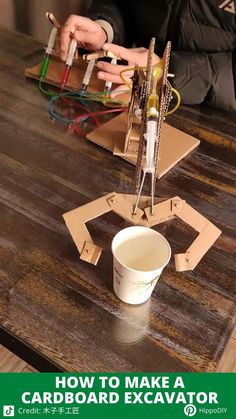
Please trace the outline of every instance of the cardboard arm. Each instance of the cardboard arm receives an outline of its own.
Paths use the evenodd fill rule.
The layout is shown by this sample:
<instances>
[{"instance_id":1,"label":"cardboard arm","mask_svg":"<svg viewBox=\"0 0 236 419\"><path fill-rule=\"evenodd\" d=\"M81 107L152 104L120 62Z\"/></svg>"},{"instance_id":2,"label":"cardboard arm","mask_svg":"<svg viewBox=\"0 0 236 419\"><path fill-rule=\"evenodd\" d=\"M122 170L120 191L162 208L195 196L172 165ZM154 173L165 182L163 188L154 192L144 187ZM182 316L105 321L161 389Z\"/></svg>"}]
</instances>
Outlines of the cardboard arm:
<instances>
[{"instance_id":1,"label":"cardboard arm","mask_svg":"<svg viewBox=\"0 0 236 419\"><path fill-rule=\"evenodd\" d=\"M199 213L186 203L185 203L181 211L176 214L180 219L188 224L200 233L184 254L175 254L175 262L176 270L179 271L193 270L197 265L202 258L209 249L220 235L221 231L207 219Z\"/></svg>"},{"instance_id":2,"label":"cardboard arm","mask_svg":"<svg viewBox=\"0 0 236 419\"><path fill-rule=\"evenodd\" d=\"M177 254L175 256L175 263L176 271L180 271L193 270L205 254L220 235L221 231L208 220L189 205L183 200L177 196L173 198L157 204L154 207L155 213L152 215L149 207L144 210L149 223L152 226L167 221L176 216L196 230L199 234L192 244L185 253Z\"/></svg>"},{"instance_id":3,"label":"cardboard arm","mask_svg":"<svg viewBox=\"0 0 236 419\"><path fill-rule=\"evenodd\" d=\"M101 255L102 249L98 246L95 245L88 230L86 226L86 222L98 217L112 210L106 200L115 194L110 194L89 203L64 214L63 213L63 217L72 237L73 240L80 254L80 258L83 260L96 265Z\"/></svg>"}]
</instances>

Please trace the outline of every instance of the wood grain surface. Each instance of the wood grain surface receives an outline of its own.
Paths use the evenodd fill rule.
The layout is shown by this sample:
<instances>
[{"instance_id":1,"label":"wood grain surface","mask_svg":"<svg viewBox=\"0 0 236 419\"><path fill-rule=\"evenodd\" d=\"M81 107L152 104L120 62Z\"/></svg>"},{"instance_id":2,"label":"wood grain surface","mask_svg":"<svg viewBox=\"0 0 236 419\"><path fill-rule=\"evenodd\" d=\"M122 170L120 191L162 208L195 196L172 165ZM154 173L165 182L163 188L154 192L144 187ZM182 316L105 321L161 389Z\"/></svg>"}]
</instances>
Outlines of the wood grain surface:
<instances>
[{"instance_id":1,"label":"wood grain surface","mask_svg":"<svg viewBox=\"0 0 236 419\"><path fill-rule=\"evenodd\" d=\"M25 347L25 360L37 368L36 358L41 357L41 370L47 369L43 362L52 364L52 368L68 371L214 371L234 325L236 287L235 244L235 141L236 125L233 115L202 107L182 107L168 122L201 140L201 146L158 182L156 195L167 198L178 195L218 226L224 232L193 272L176 273L174 269L173 258L163 273L150 301L141 307L130 307L119 301L112 292L112 258L110 248L112 237L128 224L113 213L90 222L89 227L95 241L105 249L97 268L81 261L62 219L62 214L109 192L134 193L134 167L79 136L69 134L63 127L50 122L47 112L47 101L39 92L36 84L25 80L24 69L40 60L41 45L28 37L1 29L0 34L0 260L1 264L0 293L0 343L15 349ZM174 253L184 251L196 235L192 230L177 220L159 226L158 230L168 238Z\"/></svg>"},{"instance_id":2,"label":"wood grain surface","mask_svg":"<svg viewBox=\"0 0 236 419\"><path fill-rule=\"evenodd\" d=\"M29 365L24 361L5 348L1 345L0 346L0 372L37 372L36 370Z\"/></svg>"}]
</instances>

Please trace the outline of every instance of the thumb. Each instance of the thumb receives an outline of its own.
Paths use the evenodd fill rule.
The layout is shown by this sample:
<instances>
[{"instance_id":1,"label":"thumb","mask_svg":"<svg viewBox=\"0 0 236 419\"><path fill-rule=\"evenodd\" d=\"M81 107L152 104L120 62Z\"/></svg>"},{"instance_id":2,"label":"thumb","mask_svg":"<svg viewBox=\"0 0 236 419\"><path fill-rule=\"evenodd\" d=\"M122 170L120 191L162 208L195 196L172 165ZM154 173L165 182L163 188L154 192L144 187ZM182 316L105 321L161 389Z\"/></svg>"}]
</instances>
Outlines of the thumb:
<instances>
[{"instance_id":1,"label":"thumb","mask_svg":"<svg viewBox=\"0 0 236 419\"><path fill-rule=\"evenodd\" d=\"M76 30L73 35L73 36L76 40L78 43L80 47L80 45L82 46L86 44L90 44L92 49L93 47L96 49L96 44L98 40L96 38L95 34L90 32L78 30Z\"/></svg>"}]
</instances>

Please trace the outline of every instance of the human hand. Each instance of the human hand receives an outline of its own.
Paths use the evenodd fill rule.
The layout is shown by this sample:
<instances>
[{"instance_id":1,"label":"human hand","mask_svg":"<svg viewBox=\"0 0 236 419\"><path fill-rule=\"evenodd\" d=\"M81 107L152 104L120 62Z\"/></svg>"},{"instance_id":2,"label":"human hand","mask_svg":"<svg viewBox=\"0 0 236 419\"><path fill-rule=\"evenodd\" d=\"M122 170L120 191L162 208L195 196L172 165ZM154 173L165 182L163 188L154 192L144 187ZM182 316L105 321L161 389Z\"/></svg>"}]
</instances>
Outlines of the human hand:
<instances>
[{"instance_id":1,"label":"human hand","mask_svg":"<svg viewBox=\"0 0 236 419\"><path fill-rule=\"evenodd\" d=\"M96 51L101 49L106 41L107 38L106 33L102 27L97 23L89 18L77 15L70 15L63 26L61 32L61 38L60 42L61 46L61 58L64 62L66 60L71 36L77 40L79 46L85 49Z\"/></svg>"},{"instance_id":2,"label":"human hand","mask_svg":"<svg viewBox=\"0 0 236 419\"><path fill-rule=\"evenodd\" d=\"M110 97L114 97L122 91L127 90L128 86L124 84L120 74L123 70L127 70L131 67L137 66L140 67L144 67L147 65L148 49L143 47L137 48L132 48L128 49L111 43L107 43L102 47L106 51L111 51L118 59L122 59L127 61L129 65L121 65L108 63L100 60L97 64L97 68L102 71L98 71L98 78L107 81L120 85L120 86L111 91ZM132 82L131 78L133 75L133 70L131 71L124 72L124 77L127 83L131 86ZM153 65L159 64L160 59L155 53L154 57Z\"/></svg>"}]
</instances>

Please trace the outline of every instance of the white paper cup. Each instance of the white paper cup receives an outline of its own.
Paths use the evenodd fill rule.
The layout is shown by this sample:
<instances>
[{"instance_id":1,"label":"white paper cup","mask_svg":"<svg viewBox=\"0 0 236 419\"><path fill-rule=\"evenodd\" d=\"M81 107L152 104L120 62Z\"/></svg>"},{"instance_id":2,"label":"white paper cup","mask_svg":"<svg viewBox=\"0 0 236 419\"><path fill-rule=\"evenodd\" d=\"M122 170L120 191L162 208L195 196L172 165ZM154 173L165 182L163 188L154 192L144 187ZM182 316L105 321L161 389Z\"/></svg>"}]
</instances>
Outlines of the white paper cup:
<instances>
[{"instance_id":1,"label":"white paper cup","mask_svg":"<svg viewBox=\"0 0 236 419\"><path fill-rule=\"evenodd\" d=\"M115 294L123 301L130 304L140 304L146 301L150 297L163 269L170 260L171 250L168 242L161 234L149 228L139 226L135 226L124 229L117 233L112 242L113 264L113 286Z\"/></svg>"}]
</instances>

